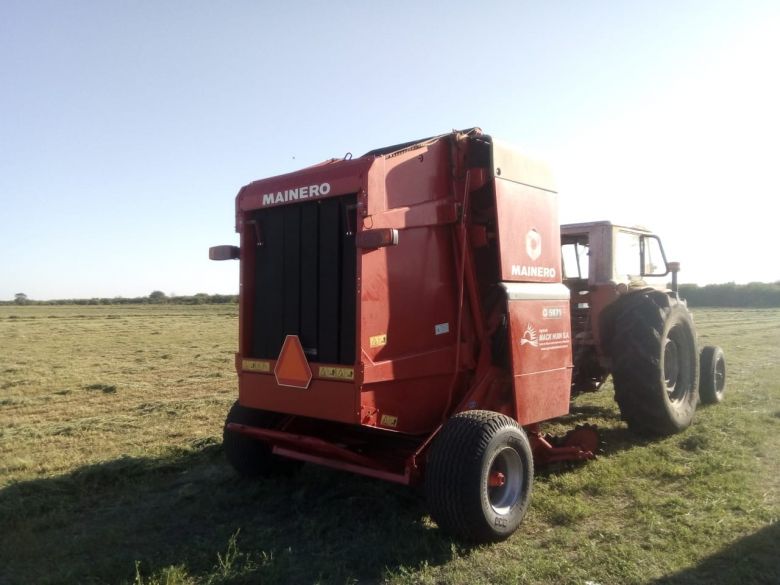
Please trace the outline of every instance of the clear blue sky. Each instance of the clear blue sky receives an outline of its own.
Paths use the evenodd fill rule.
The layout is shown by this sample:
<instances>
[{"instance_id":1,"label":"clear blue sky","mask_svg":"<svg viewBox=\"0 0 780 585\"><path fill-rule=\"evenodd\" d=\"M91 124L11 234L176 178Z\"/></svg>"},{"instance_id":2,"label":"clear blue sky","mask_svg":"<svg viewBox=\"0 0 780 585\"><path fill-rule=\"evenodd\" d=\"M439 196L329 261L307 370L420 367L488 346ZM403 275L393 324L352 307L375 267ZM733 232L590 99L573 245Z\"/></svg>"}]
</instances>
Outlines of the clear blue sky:
<instances>
[{"instance_id":1,"label":"clear blue sky","mask_svg":"<svg viewBox=\"0 0 780 585\"><path fill-rule=\"evenodd\" d=\"M22 291L33 299L146 295L156 289L178 294L237 292L237 263L207 261L209 245L238 242L233 230L233 199L239 187L252 180L286 172L350 151L357 155L376 147L474 125L550 161L558 178L563 221L610 219L647 225L662 234L669 254L683 263L682 282L780 281L776 252L780 83L780 2L402 2L198 2L194 1L50 2L3 0L0 4L0 300Z\"/></svg>"}]
</instances>

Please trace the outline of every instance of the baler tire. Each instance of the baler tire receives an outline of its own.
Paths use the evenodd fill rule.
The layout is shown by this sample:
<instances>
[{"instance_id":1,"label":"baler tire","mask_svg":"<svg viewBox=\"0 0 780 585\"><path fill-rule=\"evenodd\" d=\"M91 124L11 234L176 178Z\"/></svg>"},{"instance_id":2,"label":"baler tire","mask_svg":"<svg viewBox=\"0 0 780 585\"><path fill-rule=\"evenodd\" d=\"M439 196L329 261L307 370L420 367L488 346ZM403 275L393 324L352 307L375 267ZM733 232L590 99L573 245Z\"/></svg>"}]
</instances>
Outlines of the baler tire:
<instances>
[{"instance_id":1,"label":"baler tire","mask_svg":"<svg viewBox=\"0 0 780 585\"><path fill-rule=\"evenodd\" d=\"M254 478L271 475L290 475L303 465L301 461L279 457L273 454L270 445L264 441L227 430L227 423L236 423L266 429L275 428L284 416L277 413L249 408L242 406L236 401L232 406L227 416L223 430L223 449L229 463L240 475L249 478Z\"/></svg>"},{"instance_id":2,"label":"baler tire","mask_svg":"<svg viewBox=\"0 0 780 585\"><path fill-rule=\"evenodd\" d=\"M700 376L699 391L702 404L716 404L721 402L724 396L726 379L726 367L724 354L721 348L717 346L705 346L700 353Z\"/></svg>"},{"instance_id":3,"label":"baler tire","mask_svg":"<svg viewBox=\"0 0 780 585\"><path fill-rule=\"evenodd\" d=\"M427 457L425 489L431 515L442 530L462 540L481 543L502 541L512 535L524 518L531 499L534 467L531 448L527 436L515 420L495 412L475 410L458 413L449 419L436 438ZM491 487L488 480L499 475L503 477L504 484Z\"/></svg>"},{"instance_id":4,"label":"baler tire","mask_svg":"<svg viewBox=\"0 0 780 585\"><path fill-rule=\"evenodd\" d=\"M668 435L680 432L690 426L699 400L699 356L694 325L691 316L684 303L661 292L652 290L636 292L616 301L607 315L611 318L609 330L610 338L605 339L611 359L615 398L620 408L621 414L631 430L645 435Z\"/></svg>"}]
</instances>

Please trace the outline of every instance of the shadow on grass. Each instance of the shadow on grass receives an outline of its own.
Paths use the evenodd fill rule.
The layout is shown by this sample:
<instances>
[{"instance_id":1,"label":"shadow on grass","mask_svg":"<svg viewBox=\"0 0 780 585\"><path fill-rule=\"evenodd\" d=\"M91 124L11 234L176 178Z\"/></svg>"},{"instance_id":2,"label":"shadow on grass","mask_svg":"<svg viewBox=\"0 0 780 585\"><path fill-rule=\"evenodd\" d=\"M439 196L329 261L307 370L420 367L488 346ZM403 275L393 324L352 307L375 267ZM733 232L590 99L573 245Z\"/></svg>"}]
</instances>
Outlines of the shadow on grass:
<instances>
[{"instance_id":1,"label":"shadow on grass","mask_svg":"<svg viewBox=\"0 0 780 585\"><path fill-rule=\"evenodd\" d=\"M591 424L595 426L598 432L600 445L599 456L606 457L631 449L648 445L660 439L660 437L641 435L628 429L627 425L621 421L621 417L617 407L585 404L572 404L568 414L555 419L555 422L565 428L557 436L563 436L567 430L574 429L577 425L586 424ZM564 465L564 468L572 467Z\"/></svg>"},{"instance_id":2,"label":"shadow on grass","mask_svg":"<svg viewBox=\"0 0 780 585\"><path fill-rule=\"evenodd\" d=\"M376 582L388 572L401 572L448 562L459 548L423 521L426 513L422 499L410 488L307 465L295 477L253 481L239 479L223 460L221 447L212 444L158 458L126 458L82 468L61 477L20 482L0 490L0 557L4 558L0 571L0 583L113 583L133 581L137 560L143 574L160 574L166 567L181 566L186 574L208 580L221 570L224 576L216 582ZM233 554L231 571L221 568L231 536L239 530L236 542L240 554Z\"/></svg>"},{"instance_id":3,"label":"shadow on grass","mask_svg":"<svg viewBox=\"0 0 780 585\"><path fill-rule=\"evenodd\" d=\"M693 567L655 581L653 585L730 585L735 583L775 585L780 582L780 557L776 546L780 540L780 523L773 523L753 534L737 541L713 555L706 558L697 565Z\"/></svg>"},{"instance_id":4,"label":"shadow on grass","mask_svg":"<svg viewBox=\"0 0 780 585\"><path fill-rule=\"evenodd\" d=\"M556 422L570 424L574 424L582 422L592 418L599 418L609 420L620 420L620 415L616 406L605 406L586 404L572 404L570 408L570 413L557 419Z\"/></svg>"}]
</instances>

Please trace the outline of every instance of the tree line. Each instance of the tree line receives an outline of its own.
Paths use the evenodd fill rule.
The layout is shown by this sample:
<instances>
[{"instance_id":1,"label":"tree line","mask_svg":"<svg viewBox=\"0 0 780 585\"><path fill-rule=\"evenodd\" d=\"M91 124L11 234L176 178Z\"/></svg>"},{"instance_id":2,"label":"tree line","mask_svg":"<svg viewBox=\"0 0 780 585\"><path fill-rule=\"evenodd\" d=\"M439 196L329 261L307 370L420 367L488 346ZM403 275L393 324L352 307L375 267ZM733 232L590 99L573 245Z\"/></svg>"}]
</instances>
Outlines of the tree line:
<instances>
[{"instance_id":1,"label":"tree line","mask_svg":"<svg viewBox=\"0 0 780 585\"><path fill-rule=\"evenodd\" d=\"M686 299L691 307L754 307L759 308L780 307L780 281L772 283L763 283L755 282L743 285L734 283L712 284L701 286L694 284L681 284L679 288L680 296ZM211 304L237 304L239 295L212 294L200 293L193 295L167 295L161 291L153 291L150 295L143 297L124 297L77 299L66 299L39 301L29 299L25 293L17 293L12 301L0 301L0 305L110 305L133 304L173 304L188 305Z\"/></svg>"},{"instance_id":2,"label":"tree line","mask_svg":"<svg viewBox=\"0 0 780 585\"><path fill-rule=\"evenodd\" d=\"M772 283L763 283L757 282L741 285L733 283L713 284L702 286L694 284L681 284L679 288L680 296L688 301L689 306L696 307L735 307L754 308L780 307L780 281Z\"/></svg>"},{"instance_id":3,"label":"tree line","mask_svg":"<svg viewBox=\"0 0 780 585\"><path fill-rule=\"evenodd\" d=\"M63 299L39 301L31 299L24 293L17 293L14 299L9 301L0 301L0 305L116 305L139 304L168 304L189 305L212 304L237 304L239 295L215 294L200 293L193 295L167 295L161 291L153 291L150 295L143 297L126 297L75 299Z\"/></svg>"}]
</instances>

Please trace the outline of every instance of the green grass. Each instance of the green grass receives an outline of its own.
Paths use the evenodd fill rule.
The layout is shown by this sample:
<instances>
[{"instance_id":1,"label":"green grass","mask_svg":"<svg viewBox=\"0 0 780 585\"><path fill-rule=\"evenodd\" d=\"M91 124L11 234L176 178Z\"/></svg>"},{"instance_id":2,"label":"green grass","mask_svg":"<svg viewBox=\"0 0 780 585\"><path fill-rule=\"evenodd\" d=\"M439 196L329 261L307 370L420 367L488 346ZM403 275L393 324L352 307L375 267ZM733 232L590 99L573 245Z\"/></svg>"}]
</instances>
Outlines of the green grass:
<instances>
[{"instance_id":1,"label":"green grass","mask_svg":"<svg viewBox=\"0 0 780 585\"><path fill-rule=\"evenodd\" d=\"M468 547L449 540L431 521L417 490L308 465L295 477L252 482L238 479L224 461L220 445L221 425L235 394L233 358L238 326L234 306L150 306L0 307L0 583L120 583L135 584L300 583L670 583L780 583L778 496L780 479L780 310L696 310L695 317L703 343L722 345L730 368L726 402L699 410L691 430L656 442L635 437L621 423L610 388L575 399L571 415L549 427L560 432L580 422L599 425L606 445L604 456L583 465L538 470L531 510L520 530L509 541L493 546Z\"/></svg>"}]
</instances>

